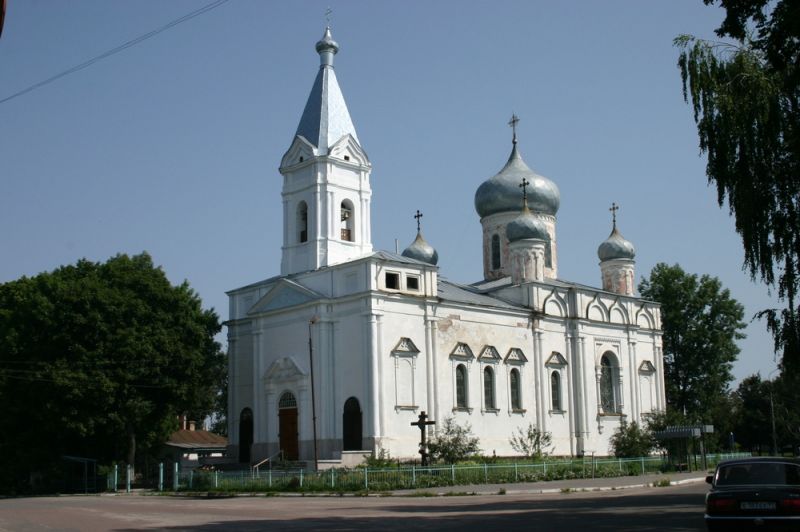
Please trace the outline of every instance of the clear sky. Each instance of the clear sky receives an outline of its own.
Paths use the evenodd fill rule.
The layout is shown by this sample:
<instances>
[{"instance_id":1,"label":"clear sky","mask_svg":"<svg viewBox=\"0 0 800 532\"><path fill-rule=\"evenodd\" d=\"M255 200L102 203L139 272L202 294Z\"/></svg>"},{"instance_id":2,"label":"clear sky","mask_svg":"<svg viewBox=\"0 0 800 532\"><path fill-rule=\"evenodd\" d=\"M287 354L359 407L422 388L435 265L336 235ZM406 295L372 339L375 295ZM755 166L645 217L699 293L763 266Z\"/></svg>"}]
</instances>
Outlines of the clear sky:
<instances>
[{"instance_id":1,"label":"clear sky","mask_svg":"<svg viewBox=\"0 0 800 532\"><path fill-rule=\"evenodd\" d=\"M673 37L686 32L711 39L724 13L697 0L523 1L284 1L234 0L72 75L0 105L0 283L51 269L84 257L102 262L114 254L148 251L173 282L189 281L207 305L228 318L226 291L279 273L282 238L279 161L291 142L320 61L314 47L325 26L324 10L331 5L333 34L341 48L334 64L358 134L373 164L372 242L376 249L403 249L415 238L414 210L423 211L423 235L440 253L440 275L465 284L482 278L480 224L474 208L474 190L503 167L511 148L508 123L512 111L521 118L518 129L520 151L530 167L557 182L562 195L557 224L559 278L596 286L601 283L596 248L611 232L610 203L619 203L618 228L637 247L636 282L658 262L679 263L687 272L716 275L745 308L747 317L777 302L742 270L742 248L727 209L718 208L715 188L708 186L690 108L683 101ZM0 99L210 3L203 1L9 0L4 31L0 40ZM775 367L772 342L761 321L750 323L734 373L738 380L759 370L765 378Z\"/></svg>"}]
</instances>

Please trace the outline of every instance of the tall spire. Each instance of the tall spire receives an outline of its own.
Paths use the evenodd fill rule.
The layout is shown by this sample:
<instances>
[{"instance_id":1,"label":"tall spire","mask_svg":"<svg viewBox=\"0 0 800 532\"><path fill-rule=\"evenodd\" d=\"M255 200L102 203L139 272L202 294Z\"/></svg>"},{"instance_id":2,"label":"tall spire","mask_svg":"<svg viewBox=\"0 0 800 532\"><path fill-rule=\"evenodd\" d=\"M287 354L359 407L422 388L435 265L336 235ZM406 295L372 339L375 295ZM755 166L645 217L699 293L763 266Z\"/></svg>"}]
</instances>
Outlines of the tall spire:
<instances>
[{"instance_id":1,"label":"tall spire","mask_svg":"<svg viewBox=\"0 0 800 532\"><path fill-rule=\"evenodd\" d=\"M327 155L329 148L345 135L349 134L358 142L358 138L335 74L333 63L334 55L339 51L339 45L332 37L330 26L327 26L322 37L316 44L316 50L320 56L320 68L316 77L295 135L302 136L318 149L318 155Z\"/></svg>"}]
</instances>

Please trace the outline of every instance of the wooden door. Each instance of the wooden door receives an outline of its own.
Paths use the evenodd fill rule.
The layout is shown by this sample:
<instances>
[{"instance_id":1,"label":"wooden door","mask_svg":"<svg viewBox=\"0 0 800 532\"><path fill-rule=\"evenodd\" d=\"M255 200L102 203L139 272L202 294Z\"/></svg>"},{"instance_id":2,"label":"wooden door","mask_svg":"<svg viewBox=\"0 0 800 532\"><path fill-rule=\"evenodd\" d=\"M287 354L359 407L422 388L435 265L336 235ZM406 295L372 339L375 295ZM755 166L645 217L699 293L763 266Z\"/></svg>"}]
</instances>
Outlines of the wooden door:
<instances>
[{"instance_id":1,"label":"wooden door","mask_svg":"<svg viewBox=\"0 0 800 532\"><path fill-rule=\"evenodd\" d=\"M294 407L292 408L281 408L279 411L279 438L280 448L284 453L284 460L298 460L299 456L298 441L298 409Z\"/></svg>"}]
</instances>

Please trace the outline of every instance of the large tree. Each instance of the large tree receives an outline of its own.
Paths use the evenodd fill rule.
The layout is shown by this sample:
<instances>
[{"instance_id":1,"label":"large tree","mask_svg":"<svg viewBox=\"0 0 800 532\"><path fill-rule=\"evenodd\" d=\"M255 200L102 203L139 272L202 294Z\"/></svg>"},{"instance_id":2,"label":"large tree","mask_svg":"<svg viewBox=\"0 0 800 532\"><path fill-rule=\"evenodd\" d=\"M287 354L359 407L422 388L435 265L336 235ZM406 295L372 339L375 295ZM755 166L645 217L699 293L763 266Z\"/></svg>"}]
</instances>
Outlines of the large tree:
<instances>
[{"instance_id":1,"label":"large tree","mask_svg":"<svg viewBox=\"0 0 800 532\"><path fill-rule=\"evenodd\" d=\"M101 264L82 259L79 263L0 285L0 402L3 406L4 437L0 439L0 455L15 460L0 471L0 483L14 482L32 471L43 471L65 454L89 457L103 462L120 461L134 463L137 449L146 451L163 442L170 431L177 427L176 415L189 412L197 419L212 408L214 395L224 369L223 356L213 336L221 329L216 313L202 308L200 299L186 283L173 287L160 268L155 268L149 255L145 253L136 256L118 255Z\"/></svg>"},{"instance_id":2,"label":"large tree","mask_svg":"<svg viewBox=\"0 0 800 532\"><path fill-rule=\"evenodd\" d=\"M753 279L760 279L775 290L783 305L782 309L767 309L761 312L775 340L775 351L782 351L782 366L791 372L800 373L800 196L800 0L703 0L707 4L720 4L726 11L726 17L716 33L728 42L710 42L683 35L675 40L681 51L678 63L683 81L684 98L692 105L699 135L700 148L708 157L706 173L709 181L716 184L720 207L727 201L744 246L744 261Z\"/></svg>"},{"instance_id":3,"label":"large tree","mask_svg":"<svg viewBox=\"0 0 800 532\"><path fill-rule=\"evenodd\" d=\"M663 346L665 357L665 378L667 402L670 408L685 414L691 421L710 421L711 408L724 397L733 378L731 368L739 352L736 340L743 338L743 308L721 284L717 278L706 275L700 276L686 273L679 265L671 266L661 263L655 266L648 277L639 284L639 291L643 297L660 303L663 333Z\"/></svg>"}]
</instances>

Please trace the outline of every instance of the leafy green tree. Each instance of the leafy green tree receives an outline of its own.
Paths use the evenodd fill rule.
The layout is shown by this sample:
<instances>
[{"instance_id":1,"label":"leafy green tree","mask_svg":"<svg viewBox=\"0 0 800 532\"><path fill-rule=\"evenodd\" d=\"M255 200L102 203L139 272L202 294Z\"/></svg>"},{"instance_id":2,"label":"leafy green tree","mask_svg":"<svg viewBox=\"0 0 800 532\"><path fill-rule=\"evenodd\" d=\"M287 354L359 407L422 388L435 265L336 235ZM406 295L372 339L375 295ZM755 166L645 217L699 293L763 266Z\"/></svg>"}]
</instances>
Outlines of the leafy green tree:
<instances>
[{"instance_id":1,"label":"leafy green tree","mask_svg":"<svg viewBox=\"0 0 800 532\"><path fill-rule=\"evenodd\" d=\"M775 444L780 451L788 447L792 448L800 444L800 414L797 407L800 403L800 391L797 386L797 382L783 374L774 380L762 380L759 374L755 374L743 380L735 392L735 408L733 412L734 424L733 430L737 442L745 449L771 452ZM775 422L774 442L772 422L773 414Z\"/></svg>"},{"instance_id":2,"label":"leafy green tree","mask_svg":"<svg viewBox=\"0 0 800 532\"><path fill-rule=\"evenodd\" d=\"M177 414L186 413L197 420L210 411L225 361L214 336L221 328L216 313L202 308L200 299L186 283L172 287L161 268L155 268L149 255L145 253L136 256L118 255L101 264L82 259L79 263L0 285L0 401L3 405L5 438L0 438L0 456L15 457L0 472L0 486L6 489L23 489L29 472L42 471L58 463L62 454L94 458L102 462L123 461L134 464L137 451L147 451L162 443L177 426Z\"/></svg>"},{"instance_id":3,"label":"leafy green tree","mask_svg":"<svg viewBox=\"0 0 800 532\"><path fill-rule=\"evenodd\" d=\"M457 424L452 416L445 419L436 435L428 442L428 451L433 459L447 463L456 463L480 452L479 443L479 439L472 434L471 427L468 423L463 426Z\"/></svg>"},{"instance_id":4,"label":"leafy green tree","mask_svg":"<svg viewBox=\"0 0 800 532\"><path fill-rule=\"evenodd\" d=\"M652 452L655 447L655 442L652 434L648 427L642 427L636 422L629 423L623 422L617 429L610 439L611 450L616 457L621 457L626 458L647 456Z\"/></svg>"},{"instance_id":5,"label":"leafy green tree","mask_svg":"<svg viewBox=\"0 0 800 532\"><path fill-rule=\"evenodd\" d=\"M541 431L531 422L526 429L518 428L509 441L512 448L517 452L523 454L527 457L536 459L540 459L548 454L552 441L552 436L550 432L546 431Z\"/></svg>"},{"instance_id":6,"label":"leafy green tree","mask_svg":"<svg viewBox=\"0 0 800 532\"><path fill-rule=\"evenodd\" d=\"M800 135L800 2L793 0L703 0L707 4L720 4L726 11L726 17L716 32L718 36L731 39L728 43L711 42L684 35L674 41L681 50L678 63L682 77L684 97L692 106L699 136L700 150L708 156L706 173L710 183L716 183L720 207L727 202L744 247L744 262L753 279L759 278L775 290L784 307L760 312L775 340L775 351L782 351L782 365L794 374L800 373L800 312L798 294L800 286Z\"/></svg>"},{"instance_id":7,"label":"leafy green tree","mask_svg":"<svg viewBox=\"0 0 800 532\"><path fill-rule=\"evenodd\" d=\"M699 276L685 273L679 265L671 266L661 263L655 266L647 279L643 279L639 286L639 291L643 297L660 303L663 333L663 348L665 357L665 380L668 408L685 414L692 421L714 422L710 417L711 407L725 396L729 383L734 379L730 371L739 351L736 340L743 338L743 307L731 297L728 289L723 289L718 279L707 275Z\"/></svg>"}]
</instances>

